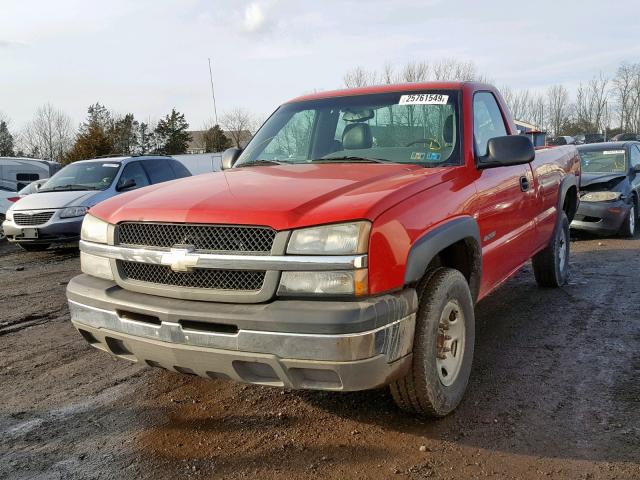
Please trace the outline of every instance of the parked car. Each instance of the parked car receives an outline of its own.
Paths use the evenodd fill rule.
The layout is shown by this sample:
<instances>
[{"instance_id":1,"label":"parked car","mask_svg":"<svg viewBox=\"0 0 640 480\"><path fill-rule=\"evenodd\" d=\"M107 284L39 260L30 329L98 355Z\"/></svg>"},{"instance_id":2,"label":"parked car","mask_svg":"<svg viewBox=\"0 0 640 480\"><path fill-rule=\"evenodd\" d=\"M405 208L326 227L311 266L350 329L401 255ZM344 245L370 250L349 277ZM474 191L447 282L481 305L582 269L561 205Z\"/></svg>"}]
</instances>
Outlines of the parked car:
<instances>
[{"instance_id":1,"label":"parked car","mask_svg":"<svg viewBox=\"0 0 640 480\"><path fill-rule=\"evenodd\" d=\"M592 133L590 134L585 134L584 137L584 144L598 143L605 142L605 138L604 134L598 133Z\"/></svg>"},{"instance_id":2,"label":"parked car","mask_svg":"<svg viewBox=\"0 0 640 480\"><path fill-rule=\"evenodd\" d=\"M48 181L48 179L40 179L42 180L37 180L30 183L26 186L17 192L17 196L15 201L19 200L18 199L30 194L35 193L40 189L42 185Z\"/></svg>"},{"instance_id":3,"label":"parked car","mask_svg":"<svg viewBox=\"0 0 640 480\"><path fill-rule=\"evenodd\" d=\"M548 137L545 143L549 146L572 145L576 143L574 138L570 136L558 136L554 137Z\"/></svg>"},{"instance_id":4,"label":"parked car","mask_svg":"<svg viewBox=\"0 0 640 480\"><path fill-rule=\"evenodd\" d=\"M1 222L3 222L5 218L6 212L17 198L17 192L5 189L0 187L0 240L3 240L5 237L4 232L1 226Z\"/></svg>"},{"instance_id":5,"label":"parked car","mask_svg":"<svg viewBox=\"0 0 640 480\"><path fill-rule=\"evenodd\" d=\"M606 235L619 234L626 237L634 237L639 213L640 183L640 142L617 142L592 145L578 146L582 167L582 175L580 183L580 205L574 220L571 224L571 228Z\"/></svg>"},{"instance_id":6,"label":"parked car","mask_svg":"<svg viewBox=\"0 0 640 480\"><path fill-rule=\"evenodd\" d=\"M67 289L72 322L91 345L121 358L182 373L290 388L340 391L361 390L390 385L394 400L405 410L433 416L445 416L461 402L471 371L475 338L474 306L531 259L538 284L555 288L565 283L569 261L569 224L577 207L580 161L574 145L535 150L527 137L519 136L503 98L493 86L469 82L433 82L352 89L304 96L282 105L259 130L244 151L229 149L223 157L223 172L194 177L109 199L93 207L84 220L80 245L83 274L72 279Z\"/></svg>"},{"instance_id":7,"label":"parked car","mask_svg":"<svg viewBox=\"0 0 640 480\"><path fill-rule=\"evenodd\" d=\"M638 141L640 140L640 136L638 134L632 133L621 133L612 137L611 140L612 142L629 141Z\"/></svg>"},{"instance_id":8,"label":"parked car","mask_svg":"<svg viewBox=\"0 0 640 480\"><path fill-rule=\"evenodd\" d=\"M81 224L88 209L97 203L121 193L150 185L190 176L189 172L181 163L170 157L154 156L134 156L96 159L76 162L65 167L52 177L35 193L20 199L12 205L6 213L6 219L2 225L8 240L29 251L39 251L47 249L52 243L65 243L79 240Z\"/></svg>"}]
</instances>

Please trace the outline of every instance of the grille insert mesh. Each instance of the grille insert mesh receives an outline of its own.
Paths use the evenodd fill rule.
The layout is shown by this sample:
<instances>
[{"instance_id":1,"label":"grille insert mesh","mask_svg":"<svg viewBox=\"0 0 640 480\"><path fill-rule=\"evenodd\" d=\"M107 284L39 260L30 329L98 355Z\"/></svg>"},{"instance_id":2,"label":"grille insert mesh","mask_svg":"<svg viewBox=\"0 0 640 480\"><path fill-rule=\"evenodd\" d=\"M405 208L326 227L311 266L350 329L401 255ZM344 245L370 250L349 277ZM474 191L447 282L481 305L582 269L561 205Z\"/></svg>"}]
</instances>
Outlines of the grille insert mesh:
<instances>
[{"instance_id":1,"label":"grille insert mesh","mask_svg":"<svg viewBox=\"0 0 640 480\"><path fill-rule=\"evenodd\" d=\"M196 269L185 273L172 271L169 266L123 261L118 261L118 266L121 277L126 280L132 280L146 282L161 285L216 290L257 291L262 288L265 277L265 271Z\"/></svg>"},{"instance_id":2,"label":"grille insert mesh","mask_svg":"<svg viewBox=\"0 0 640 480\"><path fill-rule=\"evenodd\" d=\"M17 225L24 226L32 226L41 225L45 223L53 216L54 212L52 211L46 211L44 212L39 212L32 214L28 214L15 212L13 215L14 221Z\"/></svg>"},{"instance_id":3,"label":"grille insert mesh","mask_svg":"<svg viewBox=\"0 0 640 480\"><path fill-rule=\"evenodd\" d=\"M196 250L213 251L252 252L270 252L277 232L267 227L182 224L144 223L125 222L117 226L117 237L119 244L137 246L146 246L170 248L176 245L193 245Z\"/></svg>"}]
</instances>

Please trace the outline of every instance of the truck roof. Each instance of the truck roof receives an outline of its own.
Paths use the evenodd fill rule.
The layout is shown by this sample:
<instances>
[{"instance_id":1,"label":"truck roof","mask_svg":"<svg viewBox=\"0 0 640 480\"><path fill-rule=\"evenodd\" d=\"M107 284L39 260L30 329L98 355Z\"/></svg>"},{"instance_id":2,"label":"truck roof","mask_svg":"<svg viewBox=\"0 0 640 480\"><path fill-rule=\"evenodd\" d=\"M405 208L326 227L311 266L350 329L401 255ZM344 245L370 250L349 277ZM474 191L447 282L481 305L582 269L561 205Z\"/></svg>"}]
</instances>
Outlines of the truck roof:
<instances>
[{"instance_id":1,"label":"truck roof","mask_svg":"<svg viewBox=\"0 0 640 480\"><path fill-rule=\"evenodd\" d=\"M396 92L427 90L486 90L495 91L494 87L487 84L476 82L454 81L444 82L436 81L430 82L423 82L392 84L379 85L319 92L300 96L288 101L287 103L294 103L304 101L315 100L346 96L367 95Z\"/></svg>"}]
</instances>

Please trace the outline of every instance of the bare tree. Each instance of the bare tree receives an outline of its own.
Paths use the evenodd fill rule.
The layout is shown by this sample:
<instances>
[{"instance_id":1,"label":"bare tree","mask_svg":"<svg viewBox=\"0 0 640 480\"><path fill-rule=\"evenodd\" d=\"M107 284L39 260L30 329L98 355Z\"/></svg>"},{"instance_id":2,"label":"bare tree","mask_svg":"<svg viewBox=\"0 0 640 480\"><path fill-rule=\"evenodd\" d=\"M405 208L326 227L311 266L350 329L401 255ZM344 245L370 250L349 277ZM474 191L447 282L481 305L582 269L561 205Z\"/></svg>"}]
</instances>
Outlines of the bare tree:
<instances>
[{"instance_id":1,"label":"bare tree","mask_svg":"<svg viewBox=\"0 0 640 480\"><path fill-rule=\"evenodd\" d=\"M633 92L634 80L636 73L640 68L640 64L631 65L623 62L619 67L615 76L612 81L613 85L613 94L617 102L618 113L620 129L624 130L628 128L633 112Z\"/></svg>"},{"instance_id":2,"label":"bare tree","mask_svg":"<svg viewBox=\"0 0 640 480\"><path fill-rule=\"evenodd\" d=\"M348 88L357 88L362 87L376 83L376 78L377 76L375 72L369 72L361 66L357 66L351 70L346 73L343 77L344 85Z\"/></svg>"},{"instance_id":3,"label":"bare tree","mask_svg":"<svg viewBox=\"0 0 640 480\"><path fill-rule=\"evenodd\" d=\"M433 78L438 81L443 81L447 80L452 81L470 81L478 79L477 69L475 65L472 61L461 61L451 58L446 58L441 60L440 60L433 65Z\"/></svg>"},{"instance_id":4,"label":"bare tree","mask_svg":"<svg viewBox=\"0 0 640 480\"><path fill-rule=\"evenodd\" d=\"M22 148L30 155L45 159L56 160L61 161L70 149L73 143L74 131L71 125L71 121L70 117L60 110L47 103L36 110L33 120L26 125L21 136L21 140Z\"/></svg>"},{"instance_id":5,"label":"bare tree","mask_svg":"<svg viewBox=\"0 0 640 480\"><path fill-rule=\"evenodd\" d=\"M547 113L549 126L554 135L559 135L563 124L565 123L569 115L569 94L566 88L561 85L555 85L548 88L546 93L547 99Z\"/></svg>"},{"instance_id":6,"label":"bare tree","mask_svg":"<svg viewBox=\"0 0 640 480\"><path fill-rule=\"evenodd\" d=\"M429 76L429 68L427 62L421 61L423 62L410 62L405 65L402 71L401 77L404 82L419 82L428 80Z\"/></svg>"},{"instance_id":7,"label":"bare tree","mask_svg":"<svg viewBox=\"0 0 640 480\"><path fill-rule=\"evenodd\" d=\"M238 107L223 114L220 120L220 123L224 130L225 135L230 139L237 148L241 148L253 133L257 126L257 121L254 115L245 109Z\"/></svg>"},{"instance_id":8,"label":"bare tree","mask_svg":"<svg viewBox=\"0 0 640 480\"><path fill-rule=\"evenodd\" d=\"M609 87L608 89L609 80L601 73L598 77L594 77L589 83L588 87L590 108L592 112L593 123L598 131L604 131L608 126L606 123L606 113L608 108L609 94Z\"/></svg>"},{"instance_id":9,"label":"bare tree","mask_svg":"<svg viewBox=\"0 0 640 480\"><path fill-rule=\"evenodd\" d=\"M387 62L386 62L383 67L382 73L381 76L381 82L385 84L391 84L395 82L396 80L394 69L391 63Z\"/></svg>"}]
</instances>

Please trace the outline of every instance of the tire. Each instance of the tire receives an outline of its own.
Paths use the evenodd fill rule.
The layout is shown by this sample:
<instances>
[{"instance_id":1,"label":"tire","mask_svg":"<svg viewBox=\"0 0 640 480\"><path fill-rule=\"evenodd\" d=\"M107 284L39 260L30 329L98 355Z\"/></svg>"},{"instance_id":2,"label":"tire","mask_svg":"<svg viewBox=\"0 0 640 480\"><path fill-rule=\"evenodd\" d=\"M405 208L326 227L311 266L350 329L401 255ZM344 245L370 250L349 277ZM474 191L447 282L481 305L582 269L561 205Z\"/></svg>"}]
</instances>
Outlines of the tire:
<instances>
[{"instance_id":1,"label":"tire","mask_svg":"<svg viewBox=\"0 0 640 480\"><path fill-rule=\"evenodd\" d=\"M627 238L631 238L635 236L637 225L637 206L635 201L633 201L630 209L627 216L624 221L619 233L623 237Z\"/></svg>"},{"instance_id":2,"label":"tire","mask_svg":"<svg viewBox=\"0 0 640 480\"><path fill-rule=\"evenodd\" d=\"M401 409L410 413L433 417L442 417L452 412L458 405L462 399L468 383L473 359L475 332L474 306L468 283L465 278L459 271L448 268L437 268L427 275L418 288L420 298L416 321L413 350L413 362L408 373L390 385L391 394L395 402ZM450 336L458 339L454 347L454 341L445 337L446 332ZM452 351L443 350L450 347Z\"/></svg>"},{"instance_id":3,"label":"tire","mask_svg":"<svg viewBox=\"0 0 640 480\"><path fill-rule=\"evenodd\" d=\"M533 270L537 284L542 287L556 288L565 284L568 278L569 270L570 245L569 222L565 212L562 210L559 224L550 243L546 248L535 255L532 260Z\"/></svg>"},{"instance_id":4,"label":"tire","mask_svg":"<svg viewBox=\"0 0 640 480\"><path fill-rule=\"evenodd\" d=\"M49 248L50 244L30 244L18 243L19 246L24 250L30 252L38 252L47 250Z\"/></svg>"}]
</instances>

